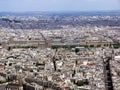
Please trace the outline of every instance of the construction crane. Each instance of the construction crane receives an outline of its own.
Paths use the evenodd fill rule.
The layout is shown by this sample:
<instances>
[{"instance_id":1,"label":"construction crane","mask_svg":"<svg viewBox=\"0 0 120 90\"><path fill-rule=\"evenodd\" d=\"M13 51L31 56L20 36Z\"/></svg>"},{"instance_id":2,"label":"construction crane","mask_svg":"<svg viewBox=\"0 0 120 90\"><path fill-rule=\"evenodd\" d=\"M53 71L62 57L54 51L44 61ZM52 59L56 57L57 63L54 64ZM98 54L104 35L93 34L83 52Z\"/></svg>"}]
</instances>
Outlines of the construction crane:
<instances>
[{"instance_id":1,"label":"construction crane","mask_svg":"<svg viewBox=\"0 0 120 90\"><path fill-rule=\"evenodd\" d=\"M53 61L54 71L58 70L57 69L56 60L57 59L58 51L59 53L58 49L56 49L54 54L51 59L52 63Z\"/></svg>"},{"instance_id":2,"label":"construction crane","mask_svg":"<svg viewBox=\"0 0 120 90\"><path fill-rule=\"evenodd\" d=\"M54 56L52 58L53 63L54 67L54 71L56 71L57 70L56 61L57 50L56 48Z\"/></svg>"},{"instance_id":3,"label":"construction crane","mask_svg":"<svg viewBox=\"0 0 120 90\"><path fill-rule=\"evenodd\" d=\"M50 45L48 41L43 34L44 33L39 32L41 36L42 36L45 41L45 45L46 47L50 47Z\"/></svg>"}]
</instances>

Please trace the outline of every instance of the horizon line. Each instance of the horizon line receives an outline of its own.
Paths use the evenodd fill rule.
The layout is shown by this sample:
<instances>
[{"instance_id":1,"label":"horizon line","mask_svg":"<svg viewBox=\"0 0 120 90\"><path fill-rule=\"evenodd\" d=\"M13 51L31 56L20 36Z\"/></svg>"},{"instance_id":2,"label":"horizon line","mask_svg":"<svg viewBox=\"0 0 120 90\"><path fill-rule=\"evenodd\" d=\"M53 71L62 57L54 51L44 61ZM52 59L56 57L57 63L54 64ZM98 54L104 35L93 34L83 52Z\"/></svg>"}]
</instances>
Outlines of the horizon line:
<instances>
[{"instance_id":1,"label":"horizon line","mask_svg":"<svg viewBox=\"0 0 120 90\"><path fill-rule=\"evenodd\" d=\"M120 10L85 10L81 11L83 10L79 11L73 11L67 10L69 11L65 10L67 11L62 10L64 11L0 11L0 13L24 13L37 12L35 13L40 12L58 12L62 13L65 12L63 13L67 12L65 13L70 12L120 12Z\"/></svg>"}]
</instances>

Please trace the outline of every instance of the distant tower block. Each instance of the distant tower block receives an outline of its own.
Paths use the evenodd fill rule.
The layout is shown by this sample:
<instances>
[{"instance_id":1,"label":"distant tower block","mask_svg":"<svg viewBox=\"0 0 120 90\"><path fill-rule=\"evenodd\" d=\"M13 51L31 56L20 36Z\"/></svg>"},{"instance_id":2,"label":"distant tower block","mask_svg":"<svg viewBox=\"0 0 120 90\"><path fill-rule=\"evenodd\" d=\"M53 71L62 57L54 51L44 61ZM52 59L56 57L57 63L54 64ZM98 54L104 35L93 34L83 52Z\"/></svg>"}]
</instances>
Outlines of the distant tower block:
<instances>
[{"instance_id":1,"label":"distant tower block","mask_svg":"<svg viewBox=\"0 0 120 90\"><path fill-rule=\"evenodd\" d=\"M15 42L14 41L13 37L10 37L8 42L11 43Z\"/></svg>"}]
</instances>

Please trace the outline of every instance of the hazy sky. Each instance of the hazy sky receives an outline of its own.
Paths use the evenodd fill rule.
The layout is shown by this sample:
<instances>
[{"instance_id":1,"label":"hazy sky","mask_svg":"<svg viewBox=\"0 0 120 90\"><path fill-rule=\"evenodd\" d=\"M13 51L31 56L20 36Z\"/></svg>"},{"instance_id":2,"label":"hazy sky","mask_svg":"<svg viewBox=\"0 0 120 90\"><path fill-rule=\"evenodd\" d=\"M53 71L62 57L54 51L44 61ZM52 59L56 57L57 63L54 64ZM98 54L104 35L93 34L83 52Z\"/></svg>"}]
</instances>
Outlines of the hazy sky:
<instances>
[{"instance_id":1,"label":"hazy sky","mask_svg":"<svg viewBox=\"0 0 120 90\"><path fill-rule=\"evenodd\" d=\"M97 11L101 10L99 11L104 10L120 10L120 0L0 0L0 12L7 11L17 12L32 11Z\"/></svg>"}]
</instances>

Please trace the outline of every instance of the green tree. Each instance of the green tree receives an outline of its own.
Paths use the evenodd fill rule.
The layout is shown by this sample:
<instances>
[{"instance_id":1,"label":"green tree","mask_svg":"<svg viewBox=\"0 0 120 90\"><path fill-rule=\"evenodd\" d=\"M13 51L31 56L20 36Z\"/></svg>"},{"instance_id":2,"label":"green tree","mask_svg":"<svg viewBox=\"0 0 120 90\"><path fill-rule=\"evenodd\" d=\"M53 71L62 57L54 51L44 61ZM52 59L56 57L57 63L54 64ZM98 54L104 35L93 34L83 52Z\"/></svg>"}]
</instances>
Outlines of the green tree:
<instances>
[{"instance_id":1,"label":"green tree","mask_svg":"<svg viewBox=\"0 0 120 90\"><path fill-rule=\"evenodd\" d=\"M75 53L78 53L80 51L79 48L75 48Z\"/></svg>"}]
</instances>

